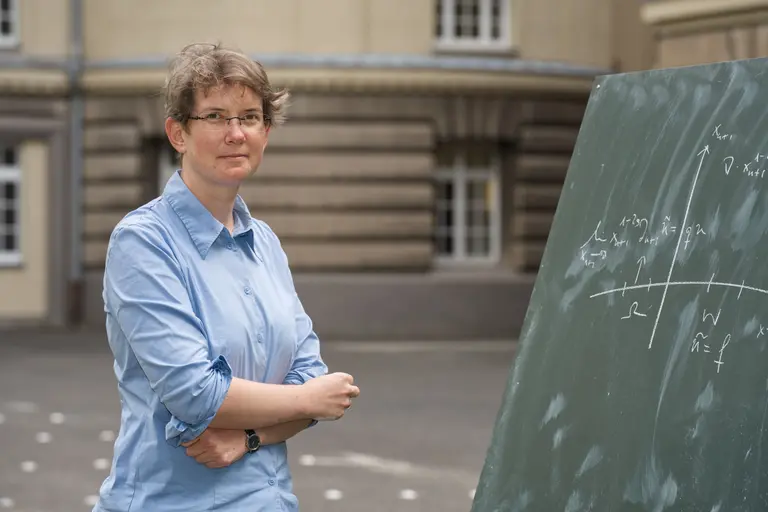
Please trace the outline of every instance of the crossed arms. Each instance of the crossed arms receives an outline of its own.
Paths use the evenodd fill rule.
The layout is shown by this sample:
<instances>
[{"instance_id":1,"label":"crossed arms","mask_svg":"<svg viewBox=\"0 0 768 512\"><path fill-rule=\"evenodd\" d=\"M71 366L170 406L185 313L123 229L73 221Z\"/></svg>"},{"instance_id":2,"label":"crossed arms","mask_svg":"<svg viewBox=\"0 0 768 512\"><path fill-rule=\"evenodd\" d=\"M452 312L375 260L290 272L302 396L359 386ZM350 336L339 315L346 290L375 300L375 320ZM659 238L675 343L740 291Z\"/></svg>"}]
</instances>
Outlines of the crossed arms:
<instances>
[{"instance_id":1,"label":"crossed arms","mask_svg":"<svg viewBox=\"0 0 768 512\"><path fill-rule=\"evenodd\" d=\"M166 427L166 440L189 450L209 436L212 440L233 439L236 433L244 448L244 429L253 429L264 435L266 444L284 441L307 427L311 420L333 420L341 418L359 392L350 375L342 373L325 374L327 369L320 359L318 341L297 297L295 303L297 327L297 356L283 384L268 384L235 378L226 360L220 356L211 362L208 352L208 344L200 321L195 314L185 286L181 266L157 230L139 224L118 226L112 237L105 272L105 305L118 324L150 387L172 416ZM233 431L217 434L216 429Z\"/></svg>"}]
</instances>

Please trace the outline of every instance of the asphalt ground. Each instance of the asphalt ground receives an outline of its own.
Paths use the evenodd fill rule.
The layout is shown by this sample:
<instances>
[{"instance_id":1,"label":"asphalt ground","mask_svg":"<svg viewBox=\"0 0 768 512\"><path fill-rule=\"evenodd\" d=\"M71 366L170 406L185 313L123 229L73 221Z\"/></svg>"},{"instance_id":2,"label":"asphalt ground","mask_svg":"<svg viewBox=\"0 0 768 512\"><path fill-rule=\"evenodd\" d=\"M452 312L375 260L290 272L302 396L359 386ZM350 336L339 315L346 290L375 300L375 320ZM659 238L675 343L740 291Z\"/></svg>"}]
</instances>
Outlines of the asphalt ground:
<instances>
[{"instance_id":1,"label":"asphalt ground","mask_svg":"<svg viewBox=\"0 0 768 512\"><path fill-rule=\"evenodd\" d=\"M332 371L350 372L361 389L361 396L341 421L322 423L288 441L295 490L303 512L381 511L468 512L471 504L514 353L513 341L399 342L329 342L322 345L323 356ZM111 463L113 441L119 427L119 404L110 354L102 331L61 332L14 331L0 333L0 511L49 512L89 511Z\"/></svg>"}]
</instances>

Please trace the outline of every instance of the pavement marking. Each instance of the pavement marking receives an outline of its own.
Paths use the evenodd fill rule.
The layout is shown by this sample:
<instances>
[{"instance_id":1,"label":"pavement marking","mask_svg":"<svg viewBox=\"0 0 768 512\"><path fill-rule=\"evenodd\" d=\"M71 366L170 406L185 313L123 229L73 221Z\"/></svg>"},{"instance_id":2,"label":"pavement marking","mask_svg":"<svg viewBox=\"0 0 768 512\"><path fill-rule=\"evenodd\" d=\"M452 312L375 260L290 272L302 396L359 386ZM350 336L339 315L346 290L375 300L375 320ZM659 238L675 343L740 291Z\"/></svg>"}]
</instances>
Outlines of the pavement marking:
<instances>
[{"instance_id":1,"label":"pavement marking","mask_svg":"<svg viewBox=\"0 0 768 512\"><path fill-rule=\"evenodd\" d=\"M0 414L0 424L1 424L5 423L6 419L5 415L1 413Z\"/></svg>"},{"instance_id":2,"label":"pavement marking","mask_svg":"<svg viewBox=\"0 0 768 512\"><path fill-rule=\"evenodd\" d=\"M469 493L469 495L470 499L474 499L476 492L475 488L474 490L473 488Z\"/></svg>"},{"instance_id":3,"label":"pavement marking","mask_svg":"<svg viewBox=\"0 0 768 512\"><path fill-rule=\"evenodd\" d=\"M299 458L299 464L303 466L314 466L316 463L316 459L313 455L305 454L306 455L301 455Z\"/></svg>"},{"instance_id":4,"label":"pavement marking","mask_svg":"<svg viewBox=\"0 0 768 512\"><path fill-rule=\"evenodd\" d=\"M96 495L89 495L84 498L84 503L89 506L94 506L98 503L99 497Z\"/></svg>"},{"instance_id":5,"label":"pavement marking","mask_svg":"<svg viewBox=\"0 0 768 512\"><path fill-rule=\"evenodd\" d=\"M33 413L38 411L39 407L35 403L27 401L10 401L5 404L8 409L14 412L23 413Z\"/></svg>"},{"instance_id":6,"label":"pavement marking","mask_svg":"<svg viewBox=\"0 0 768 512\"><path fill-rule=\"evenodd\" d=\"M340 490L334 489L329 489L324 492L324 496L327 500L331 500L334 501L342 499L343 495L343 494Z\"/></svg>"},{"instance_id":7,"label":"pavement marking","mask_svg":"<svg viewBox=\"0 0 768 512\"><path fill-rule=\"evenodd\" d=\"M109 430L104 430L100 432L99 437L100 441L105 442L113 442L115 439L115 435L113 431Z\"/></svg>"},{"instance_id":8,"label":"pavement marking","mask_svg":"<svg viewBox=\"0 0 768 512\"><path fill-rule=\"evenodd\" d=\"M374 455L351 452L345 452L340 455L328 456L302 455L299 459L300 464L307 466L326 467L335 467L358 468L377 473L410 478L418 478L444 481L449 480L462 485L470 485L477 482L477 475L467 471L445 468L439 468L417 465L410 462L383 458Z\"/></svg>"},{"instance_id":9,"label":"pavement marking","mask_svg":"<svg viewBox=\"0 0 768 512\"><path fill-rule=\"evenodd\" d=\"M356 353L388 354L444 352L505 353L514 352L517 342L509 341L450 341L378 342L359 342L331 341L323 343L323 349L337 352Z\"/></svg>"},{"instance_id":10,"label":"pavement marking","mask_svg":"<svg viewBox=\"0 0 768 512\"><path fill-rule=\"evenodd\" d=\"M55 424L63 424L66 418L65 418L64 414L58 412L54 412L49 415L49 419L50 423Z\"/></svg>"},{"instance_id":11,"label":"pavement marking","mask_svg":"<svg viewBox=\"0 0 768 512\"><path fill-rule=\"evenodd\" d=\"M20 466L22 471L26 473L32 473L36 471L38 467L38 464L34 461L23 461Z\"/></svg>"},{"instance_id":12,"label":"pavement marking","mask_svg":"<svg viewBox=\"0 0 768 512\"><path fill-rule=\"evenodd\" d=\"M51 434L47 432L38 432L35 437L37 442L41 444L47 444L51 442L52 438Z\"/></svg>"},{"instance_id":13,"label":"pavement marking","mask_svg":"<svg viewBox=\"0 0 768 512\"><path fill-rule=\"evenodd\" d=\"M110 464L110 463L107 459L103 458L100 458L93 461L93 465L94 469L99 470L104 470L109 468Z\"/></svg>"},{"instance_id":14,"label":"pavement marking","mask_svg":"<svg viewBox=\"0 0 768 512\"><path fill-rule=\"evenodd\" d=\"M418 494L415 490L409 489L402 489L399 494L399 498L403 500L415 500L418 498Z\"/></svg>"},{"instance_id":15,"label":"pavement marking","mask_svg":"<svg viewBox=\"0 0 768 512\"><path fill-rule=\"evenodd\" d=\"M9 497L0 497L0 507L9 509L14 508L15 504L14 500Z\"/></svg>"}]
</instances>

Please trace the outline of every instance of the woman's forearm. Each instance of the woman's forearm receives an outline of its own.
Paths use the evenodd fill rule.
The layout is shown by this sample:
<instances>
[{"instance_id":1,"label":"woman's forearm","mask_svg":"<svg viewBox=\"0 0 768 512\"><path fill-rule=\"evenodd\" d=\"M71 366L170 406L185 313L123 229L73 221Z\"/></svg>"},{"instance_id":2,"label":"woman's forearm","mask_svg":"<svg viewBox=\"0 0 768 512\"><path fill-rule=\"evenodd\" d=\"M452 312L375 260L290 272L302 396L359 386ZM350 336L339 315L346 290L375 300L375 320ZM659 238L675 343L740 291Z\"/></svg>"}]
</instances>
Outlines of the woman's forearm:
<instances>
[{"instance_id":1,"label":"woman's forearm","mask_svg":"<svg viewBox=\"0 0 768 512\"><path fill-rule=\"evenodd\" d=\"M237 429L261 429L281 424L285 424L301 420L308 424L310 420L307 412L305 393L301 386L268 384L233 378L228 392L223 402L209 426L214 428Z\"/></svg>"},{"instance_id":2,"label":"woman's forearm","mask_svg":"<svg viewBox=\"0 0 768 512\"><path fill-rule=\"evenodd\" d=\"M263 445L275 444L283 442L293 437L308 427L312 420L304 419L300 419L260 429L257 433L258 434Z\"/></svg>"}]
</instances>

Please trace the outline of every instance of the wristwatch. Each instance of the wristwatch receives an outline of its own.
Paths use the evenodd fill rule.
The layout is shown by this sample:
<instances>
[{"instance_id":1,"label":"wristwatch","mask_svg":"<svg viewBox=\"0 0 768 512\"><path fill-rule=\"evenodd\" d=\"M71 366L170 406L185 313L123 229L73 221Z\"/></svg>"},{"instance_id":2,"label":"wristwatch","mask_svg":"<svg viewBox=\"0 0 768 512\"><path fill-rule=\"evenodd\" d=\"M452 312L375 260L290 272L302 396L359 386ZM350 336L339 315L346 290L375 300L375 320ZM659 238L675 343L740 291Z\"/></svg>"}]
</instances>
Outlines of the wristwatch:
<instances>
[{"instance_id":1,"label":"wristwatch","mask_svg":"<svg viewBox=\"0 0 768 512\"><path fill-rule=\"evenodd\" d=\"M247 452L250 453L256 452L260 448L261 442L260 438L254 430L247 429L245 430L246 436L246 444Z\"/></svg>"}]
</instances>

